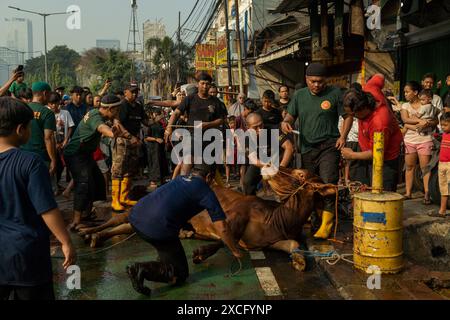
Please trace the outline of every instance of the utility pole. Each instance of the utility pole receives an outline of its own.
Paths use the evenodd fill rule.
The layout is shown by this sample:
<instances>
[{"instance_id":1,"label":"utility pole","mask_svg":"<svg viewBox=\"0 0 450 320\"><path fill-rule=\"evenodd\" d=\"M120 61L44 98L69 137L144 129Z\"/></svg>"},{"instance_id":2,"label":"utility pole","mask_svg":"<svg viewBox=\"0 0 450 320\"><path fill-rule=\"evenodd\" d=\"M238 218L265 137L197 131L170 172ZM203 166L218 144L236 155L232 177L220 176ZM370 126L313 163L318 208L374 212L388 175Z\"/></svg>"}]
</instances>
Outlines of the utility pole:
<instances>
[{"instance_id":1,"label":"utility pole","mask_svg":"<svg viewBox=\"0 0 450 320\"><path fill-rule=\"evenodd\" d=\"M225 15L226 31L227 51L227 59L228 79L228 91L232 93L232 73L231 56L230 35L229 25L228 4L228 0L223 1L224 5Z\"/></svg>"},{"instance_id":2,"label":"utility pole","mask_svg":"<svg viewBox=\"0 0 450 320\"><path fill-rule=\"evenodd\" d=\"M240 31L239 10L239 5L238 0L235 0L236 20L236 39L237 45L238 65L239 85L239 87L240 93L244 93L243 83L242 64L241 46L240 35Z\"/></svg>"},{"instance_id":3,"label":"utility pole","mask_svg":"<svg viewBox=\"0 0 450 320\"><path fill-rule=\"evenodd\" d=\"M181 69L181 23L181 13L179 10L178 21L178 30L177 34L178 48L177 74L177 82L180 82L181 72L180 67Z\"/></svg>"}]
</instances>

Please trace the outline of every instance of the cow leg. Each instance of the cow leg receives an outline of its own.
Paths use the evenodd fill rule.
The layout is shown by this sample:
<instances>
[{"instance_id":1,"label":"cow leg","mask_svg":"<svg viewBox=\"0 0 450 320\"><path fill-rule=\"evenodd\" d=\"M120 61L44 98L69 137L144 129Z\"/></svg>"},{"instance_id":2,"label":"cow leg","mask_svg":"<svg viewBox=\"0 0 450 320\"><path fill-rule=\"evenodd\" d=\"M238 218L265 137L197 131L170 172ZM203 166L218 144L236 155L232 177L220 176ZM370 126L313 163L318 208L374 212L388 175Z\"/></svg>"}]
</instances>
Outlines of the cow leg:
<instances>
[{"instance_id":1,"label":"cow leg","mask_svg":"<svg viewBox=\"0 0 450 320\"><path fill-rule=\"evenodd\" d=\"M78 233L81 237L82 236L99 232L108 228L115 227L125 223L128 223L128 213L118 215L114 216L111 218L105 223L99 226L88 228L80 228Z\"/></svg>"},{"instance_id":2,"label":"cow leg","mask_svg":"<svg viewBox=\"0 0 450 320\"><path fill-rule=\"evenodd\" d=\"M133 233L133 230L130 223L124 223L122 224L109 230L105 230L92 234L91 236L91 240L90 247L93 248L97 247L99 245L106 240L109 239L114 236L118 235L129 234Z\"/></svg>"},{"instance_id":3,"label":"cow leg","mask_svg":"<svg viewBox=\"0 0 450 320\"><path fill-rule=\"evenodd\" d=\"M218 250L224 246L223 242L221 240L220 242L216 242L208 245L202 246L198 248L193 251L193 262L194 264L198 264L202 262L208 258L209 257L215 254Z\"/></svg>"},{"instance_id":4,"label":"cow leg","mask_svg":"<svg viewBox=\"0 0 450 320\"><path fill-rule=\"evenodd\" d=\"M291 255L292 261L292 265L296 270L300 271L304 271L306 266L306 262L304 256L297 252L293 252L296 251L294 250L299 248L299 244L297 241L293 240L283 240L277 242L270 246L271 249L280 250L285 252Z\"/></svg>"}]
</instances>

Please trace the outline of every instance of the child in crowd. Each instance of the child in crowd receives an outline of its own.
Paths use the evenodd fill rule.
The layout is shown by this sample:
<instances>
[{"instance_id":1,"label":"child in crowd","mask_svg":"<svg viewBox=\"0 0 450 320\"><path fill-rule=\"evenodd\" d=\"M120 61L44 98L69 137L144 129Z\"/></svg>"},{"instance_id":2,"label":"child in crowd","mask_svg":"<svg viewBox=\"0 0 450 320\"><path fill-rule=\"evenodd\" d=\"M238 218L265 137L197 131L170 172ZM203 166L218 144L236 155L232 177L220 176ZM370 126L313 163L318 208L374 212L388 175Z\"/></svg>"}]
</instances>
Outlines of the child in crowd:
<instances>
[{"instance_id":1,"label":"child in crowd","mask_svg":"<svg viewBox=\"0 0 450 320\"><path fill-rule=\"evenodd\" d=\"M163 183L163 171L164 165L163 160L165 156L164 143L164 129L161 121L164 116L161 109L157 108L154 108L149 116L153 119L153 122L148 129L145 139L147 150L147 156L149 169L148 172L150 183L148 187L148 191L154 191L157 187Z\"/></svg>"},{"instance_id":2,"label":"child in crowd","mask_svg":"<svg viewBox=\"0 0 450 320\"><path fill-rule=\"evenodd\" d=\"M0 260L0 300L11 298L19 300L54 300L52 266L50 252L50 231L62 245L62 251L65 257L63 264L64 269L75 263L76 253L53 195L49 173L48 169L39 155L18 148L29 140L31 133L31 121L34 117L32 109L19 100L8 97L0 97L0 238L1 247Z\"/></svg>"},{"instance_id":3,"label":"child in crowd","mask_svg":"<svg viewBox=\"0 0 450 320\"><path fill-rule=\"evenodd\" d=\"M236 176L237 155L237 151L236 138L234 137L236 128L236 117L234 116L229 116L227 120L229 129L230 131L230 138L231 136L234 142L233 144L229 143L228 142L226 146L225 161L226 185L226 187L230 187L231 185L229 184L230 178L230 173L233 167L234 169L234 173ZM233 163L227 163L228 158L229 160L233 159Z\"/></svg>"},{"instance_id":4,"label":"child in crowd","mask_svg":"<svg viewBox=\"0 0 450 320\"><path fill-rule=\"evenodd\" d=\"M441 203L439 212L439 216L443 217L447 216L447 207L448 197L450 192L449 188L450 180L450 112L447 112L442 115L440 124L442 129L443 133L439 158L439 165L438 169L439 181L439 186L441 194Z\"/></svg>"},{"instance_id":5,"label":"child in crowd","mask_svg":"<svg viewBox=\"0 0 450 320\"><path fill-rule=\"evenodd\" d=\"M412 117L413 120L417 120L419 119L428 121L429 120L435 120L439 113L439 109L438 109L431 104L433 97L433 92L429 89L422 89L418 95L421 105L420 109L417 114L417 117ZM408 129L409 130L415 129L420 135L424 136L432 134L434 132L434 128L429 127L422 129L416 129L415 128L415 125L410 125L406 124L405 127L406 128L405 135Z\"/></svg>"},{"instance_id":6,"label":"child in crowd","mask_svg":"<svg viewBox=\"0 0 450 320\"><path fill-rule=\"evenodd\" d=\"M54 112L56 120L56 130L55 134L57 151L57 161L56 178L57 190L55 191L55 195L61 194L64 189L59 185L60 180L65 166L63 159L63 150L68 143L74 129L75 125L69 112L66 110L61 109L61 98L59 94L53 91L50 95L48 103L48 107Z\"/></svg>"}]
</instances>

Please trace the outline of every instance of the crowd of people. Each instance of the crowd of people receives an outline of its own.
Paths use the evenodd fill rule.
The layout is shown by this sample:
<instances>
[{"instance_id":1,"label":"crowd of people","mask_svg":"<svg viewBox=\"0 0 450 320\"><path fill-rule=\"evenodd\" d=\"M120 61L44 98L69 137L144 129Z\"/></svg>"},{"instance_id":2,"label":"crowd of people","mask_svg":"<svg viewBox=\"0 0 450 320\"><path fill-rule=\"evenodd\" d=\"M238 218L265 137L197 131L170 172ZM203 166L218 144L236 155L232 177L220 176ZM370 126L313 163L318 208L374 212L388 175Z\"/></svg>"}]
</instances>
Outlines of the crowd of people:
<instances>
[{"instance_id":1,"label":"crowd of people","mask_svg":"<svg viewBox=\"0 0 450 320\"><path fill-rule=\"evenodd\" d=\"M375 74L362 86L356 82L346 89L327 85L327 68L319 63L311 63L306 70L305 85L298 85L291 96L289 86L281 85L278 89L279 100L273 90L264 91L260 100L248 99L244 93L239 93L235 103L228 106L218 97L219 92L210 75L204 72L197 74L197 84L177 84L171 99L164 101L144 101L137 84L131 83L119 92L110 92L111 82L107 80L100 92L95 93L86 87L74 86L68 93L64 87L52 89L47 82L34 82L30 87L25 83L23 70L16 70L11 77L0 89L0 238L6 253L0 256L0 299L14 291L17 298L53 297L47 227L61 243L65 255L64 268L75 262L75 252L55 200L56 195L73 196L73 218L68 230L77 230L83 218L90 216L94 201L106 201L110 191L112 215L120 215L138 203L129 197L134 180L146 180L147 191L153 194L133 211L133 227L139 235L157 248L166 266L183 250L178 242L167 243L161 232L163 226L152 225L164 218L156 216L166 210L154 201L166 201L167 216L176 214L172 209L188 208L182 220L186 220L202 208L208 208L212 221L223 221L225 217L216 198L205 183L213 180L230 188L233 179L239 180L237 190L247 195L255 195L262 186L261 169L272 164L260 160L260 154L246 154L246 162L236 164L238 143L228 153L234 154L234 161L219 164L214 172L193 166L195 153L185 152L174 164L169 153L179 142L172 140L180 127L193 133L196 122L201 121L201 130L216 128L222 131L253 130L258 137L262 129L277 129L278 150L268 142L263 146L270 154L279 153L280 167L301 167L319 176L325 183L338 184L356 180L371 185L373 133L383 131L385 144L383 186L386 191L396 191L401 171L401 154L405 154L406 199L411 198L415 167L419 164L423 174L425 205L430 203L428 184L431 169L429 165L432 153L435 149L435 135L442 133L439 169L439 182L442 200L439 216L445 217L450 177L450 74L446 78L447 89L438 84L438 91L433 92L435 78L433 74L425 74L421 83L409 80L404 87L405 102L401 102L384 89L384 76ZM313 237L327 239L333 227L335 197L326 197L321 226ZM161 190L183 190L192 185L176 178L190 176L196 172L203 182L193 185L199 193L175 201L163 195ZM187 276L186 262L177 260L182 269L166 269L167 281L183 281ZM134 286L143 292L138 265L132 265L128 270ZM226 238L226 224L220 224L227 244L237 258L240 254L230 239ZM200 145L202 151L208 144L195 139L192 134L191 151ZM155 217L143 215L151 206L158 207ZM61 180L64 176L68 184L63 187Z\"/></svg>"}]
</instances>

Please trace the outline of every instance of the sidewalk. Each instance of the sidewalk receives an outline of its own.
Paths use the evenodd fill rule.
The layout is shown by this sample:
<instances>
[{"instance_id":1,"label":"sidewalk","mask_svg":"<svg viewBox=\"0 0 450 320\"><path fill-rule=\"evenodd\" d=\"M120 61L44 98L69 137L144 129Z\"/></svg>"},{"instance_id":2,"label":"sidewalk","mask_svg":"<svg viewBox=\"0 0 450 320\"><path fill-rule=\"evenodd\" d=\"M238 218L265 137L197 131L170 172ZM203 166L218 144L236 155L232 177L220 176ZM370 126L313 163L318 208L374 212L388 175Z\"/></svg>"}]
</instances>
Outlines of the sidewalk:
<instances>
[{"instance_id":1,"label":"sidewalk","mask_svg":"<svg viewBox=\"0 0 450 320\"><path fill-rule=\"evenodd\" d=\"M352 264L343 260L338 261L335 265L331 265L324 259L320 257L315 257L316 262L344 299L353 300L424 300L450 300L450 262L449 258L450 242L450 219L428 217L427 213L432 210L438 210L436 205L426 206L422 204L422 198L420 194L413 194L413 200L404 201L404 231L403 235L404 243L404 270L397 275L381 275L381 288L370 290L367 285L369 274L354 268ZM315 240L311 235L308 239L308 250L312 251L327 252L334 250L341 254L353 254L352 231L352 220L339 221L339 229L337 235L337 239L346 241L342 244L336 242Z\"/></svg>"}]
</instances>

